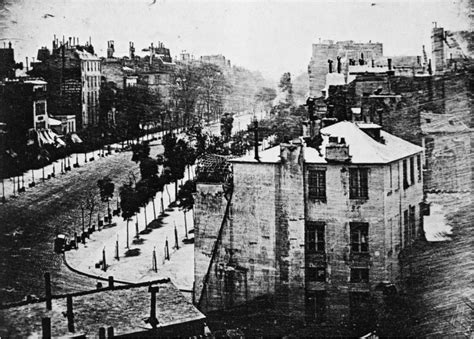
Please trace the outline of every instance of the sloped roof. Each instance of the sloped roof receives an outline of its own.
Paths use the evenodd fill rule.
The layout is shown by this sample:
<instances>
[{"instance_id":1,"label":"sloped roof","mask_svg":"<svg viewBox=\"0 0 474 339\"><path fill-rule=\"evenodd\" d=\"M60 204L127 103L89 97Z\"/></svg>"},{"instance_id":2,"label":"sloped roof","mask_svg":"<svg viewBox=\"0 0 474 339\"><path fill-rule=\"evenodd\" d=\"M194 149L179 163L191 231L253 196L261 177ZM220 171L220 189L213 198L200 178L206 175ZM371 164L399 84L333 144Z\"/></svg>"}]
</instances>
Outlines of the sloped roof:
<instances>
[{"instance_id":1,"label":"sloped roof","mask_svg":"<svg viewBox=\"0 0 474 339\"><path fill-rule=\"evenodd\" d=\"M388 163L422 152L423 148L388 133L382 130L380 134L384 140L384 144L375 140L359 128L356 124L347 121L343 121L321 129L321 133L323 140L320 148L321 154L315 149L311 147L305 147L304 152L305 162L310 163L325 164L325 149L329 142L329 137L335 137L344 138L347 145L349 145L349 153L351 156L351 163L358 164L383 164ZM276 146L260 153L260 162L265 163L276 163L280 161L280 146ZM257 162L251 154L243 157L231 160L231 162ZM372 123L371 128L376 127Z\"/></svg>"},{"instance_id":2,"label":"sloped roof","mask_svg":"<svg viewBox=\"0 0 474 339\"><path fill-rule=\"evenodd\" d=\"M88 337L96 337L100 327L114 326L115 335L119 335L142 332L152 327L143 321L150 316L150 300L151 296L147 286L142 285L138 286L131 286L119 287L113 290L93 291L89 294L73 297L73 309L76 334L84 334ZM52 337L62 337L70 335L67 330L67 320L63 314L66 310L66 297L52 300L52 311L47 310L44 302L31 304L0 310L0 319L4 320L0 327L0 334L10 337L41 337L41 317L51 317ZM164 327L192 321L204 321L205 316L191 304L171 282L166 283L146 283L160 288L156 296L156 317L159 322L158 326Z\"/></svg>"}]
</instances>

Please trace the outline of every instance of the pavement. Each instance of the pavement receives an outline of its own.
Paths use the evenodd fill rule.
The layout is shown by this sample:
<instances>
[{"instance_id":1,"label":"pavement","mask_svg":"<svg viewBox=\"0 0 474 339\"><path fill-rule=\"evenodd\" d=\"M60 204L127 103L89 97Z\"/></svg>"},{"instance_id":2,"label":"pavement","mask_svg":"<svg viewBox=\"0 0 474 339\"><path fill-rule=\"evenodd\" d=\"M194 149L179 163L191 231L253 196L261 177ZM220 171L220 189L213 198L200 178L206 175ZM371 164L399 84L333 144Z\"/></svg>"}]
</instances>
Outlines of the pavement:
<instances>
[{"instance_id":1,"label":"pavement","mask_svg":"<svg viewBox=\"0 0 474 339\"><path fill-rule=\"evenodd\" d=\"M111 227L106 225L98 231L93 232L85 244L79 243L78 248L66 252L64 257L68 266L79 272L101 278L107 278L112 275L115 280L133 283L144 282L168 277L179 289L188 291L192 290L194 277L193 267L194 261L194 247L192 243L186 244L182 241L186 238L186 227L188 231L187 238L193 239L193 211L185 213L179 208L166 208L174 199L174 184L170 184L165 188L163 196L159 193L154 198L156 217L153 208L153 202L140 209L140 213L129 222L128 229L128 249L127 245L127 221L118 216L113 217ZM168 240L169 260L165 259L165 244ZM106 260L106 271L102 265L96 265L103 261L104 252ZM175 227L178 235L178 247L176 247L175 234ZM161 200L162 196L165 211L161 211ZM138 239L136 235L136 224L138 220ZM145 213L149 227L145 227ZM184 180L188 180L188 171L186 171ZM154 255L156 259L156 269L154 265ZM193 176L193 169L190 170L191 176ZM118 257L116 256L117 250L118 245Z\"/></svg>"}]
</instances>

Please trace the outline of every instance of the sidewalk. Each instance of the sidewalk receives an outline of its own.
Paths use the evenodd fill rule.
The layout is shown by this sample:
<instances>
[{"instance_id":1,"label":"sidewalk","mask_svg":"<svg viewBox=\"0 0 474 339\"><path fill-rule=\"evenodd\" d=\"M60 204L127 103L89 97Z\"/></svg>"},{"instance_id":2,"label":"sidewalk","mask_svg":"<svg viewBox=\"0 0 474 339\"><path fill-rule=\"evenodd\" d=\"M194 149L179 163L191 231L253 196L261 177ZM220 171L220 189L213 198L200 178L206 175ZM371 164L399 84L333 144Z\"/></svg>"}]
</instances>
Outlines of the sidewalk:
<instances>
[{"instance_id":1,"label":"sidewalk","mask_svg":"<svg viewBox=\"0 0 474 339\"><path fill-rule=\"evenodd\" d=\"M68 265L74 269L87 274L104 278L111 276L116 280L134 283L143 282L165 278L169 278L181 290L192 290L194 275L193 269L194 261L194 244L184 244L182 240L185 239L185 230L184 213L178 208L165 210L165 215L161 220L161 226L157 228L150 228L151 232L139 234L139 242L136 238L136 223L137 217L133 217L133 221L129 221L129 244L130 252L140 253L134 256L126 256L127 248L127 224L122 217L114 216L112 222L115 226L102 228L91 234L85 245L80 242L78 250L71 250L65 253L65 259ZM145 211L142 207L138 216L139 233L145 230ZM193 211L188 211L186 215L187 231L193 230ZM146 212L148 224L154 219L152 202L146 206ZM160 213L161 207L161 195L159 192L155 198L155 203L157 218ZM104 249L106 258L107 270L103 271L103 266L95 267L98 263L102 261ZM165 209L170 203L166 188L163 193L163 200ZM172 201L174 201L174 184L168 184L168 190ZM165 260L165 243L168 239L170 260ZM175 249L175 225L178 235L178 240L179 249ZM153 271L153 254L155 250L157 270ZM119 260L115 259L117 240L118 242ZM193 234L188 234L188 238L193 238ZM185 180L188 180L186 171ZM153 224L158 225L157 220Z\"/></svg>"}]
</instances>

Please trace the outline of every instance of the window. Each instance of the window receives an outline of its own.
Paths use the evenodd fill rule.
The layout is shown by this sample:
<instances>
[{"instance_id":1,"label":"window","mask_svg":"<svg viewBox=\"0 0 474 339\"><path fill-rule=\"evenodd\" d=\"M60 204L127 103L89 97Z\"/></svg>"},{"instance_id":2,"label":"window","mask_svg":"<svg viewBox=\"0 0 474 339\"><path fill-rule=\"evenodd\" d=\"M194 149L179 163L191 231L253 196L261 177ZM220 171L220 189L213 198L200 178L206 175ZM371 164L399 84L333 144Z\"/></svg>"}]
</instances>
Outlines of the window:
<instances>
[{"instance_id":1,"label":"window","mask_svg":"<svg viewBox=\"0 0 474 339\"><path fill-rule=\"evenodd\" d=\"M368 253L368 223L362 223L350 222L350 231L351 253Z\"/></svg>"},{"instance_id":2,"label":"window","mask_svg":"<svg viewBox=\"0 0 474 339\"><path fill-rule=\"evenodd\" d=\"M308 320L312 320L318 322L322 322L325 320L326 298L326 291L308 291L306 295L306 316Z\"/></svg>"},{"instance_id":3,"label":"window","mask_svg":"<svg viewBox=\"0 0 474 339\"><path fill-rule=\"evenodd\" d=\"M365 283L369 282L369 269L367 268L351 268L350 277L350 282L353 283Z\"/></svg>"},{"instance_id":4,"label":"window","mask_svg":"<svg viewBox=\"0 0 474 339\"><path fill-rule=\"evenodd\" d=\"M321 222L307 222L306 225L305 240L306 248L307 252L311 253L320 252L325 252L325 224Z\"/></svg>"},{"instance_id":5,"label":"window","mask_svg":"<svg viewBox=\"0 0 474 339\"><path fill-rule=\"evenodd\" d=\"M368 199L368 169L364 168L352 168L349 170L350 192L350 199Z\"/></svg>"},{"instance_id":6,"label":"window","mask_svg":"<svg viewBox=\"0 0 474 339\"><path fill-rule=\"evenodd\" d=\"M326 200L326 170L318 170L310 169L308 172L308 182L309 194L309 198L319 199Z\"/></svg>"},{"instance_id":7,"label":"window","mask_svg":"<svg viewBox=\"0 0 474 339\"><path fill-rule=\"evenodd\" d=\"M418 173L417 179L419 183L421 180L422 169L421 166L421 155L417 155L417 175Z\"/></svg>"},{"instance_id":8,"label":"window","mask_svg":"<svg viewBox=\"0 0 474 339\"><path fill-rule=\"evenodd\" d=\"M38 117L38 115L42 115L46 114L46 106L45 102L38 102L36 103L35 104L35 113Z\"/></svg>"},{"instance_id":9,"label":"window","mask_svg":"<svg viewBox=\"0 0 474 339\"><path fill-rule=\"evenodd\" d=\"M307 267L306 269L307 279L308 281L317 282L325 282L326 280L326 268L324 267Z\"/></svg>"},{"instance_id":10,"label":"window","mask_svg":"<svg viewBox=\"0 0 474 339\"><path fill-rule=\"evenodd\" d=\"M414 157L412 157L408 160L410 160L410 185L413 185L415 182L415 178L414 161Z\"/></svg>"},{"instance_id":11,"label":"window","mask_svg":"<svg viewBox=\"0 0 474 339\"><path fill-rule=\"evenodd\" d=\"M403 188L405 189L409 187L408 179L407 168L407 159L403 160Z\"/></svg>"}]
</instances>

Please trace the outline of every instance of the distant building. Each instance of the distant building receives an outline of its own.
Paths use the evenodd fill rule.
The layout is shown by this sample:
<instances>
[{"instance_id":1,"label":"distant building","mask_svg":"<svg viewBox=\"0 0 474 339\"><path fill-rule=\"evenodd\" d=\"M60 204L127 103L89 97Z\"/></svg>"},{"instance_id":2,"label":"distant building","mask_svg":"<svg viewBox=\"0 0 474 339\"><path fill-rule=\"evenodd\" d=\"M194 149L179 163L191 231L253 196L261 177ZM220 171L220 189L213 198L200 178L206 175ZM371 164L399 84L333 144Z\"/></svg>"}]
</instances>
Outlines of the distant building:
<instances>
[{"instance_id":1,"label":"distant building","mask_svg":"<svg viewBox=\"0 0 474 339\"><path fill-rule=\"evenodd\" d=\"M15 77L15 69L20 67L15 63L14 54L14 50L12 46L11 42L8 43L8 49L5 45L4 48L0 48L0 80L6 78L11 78Z\"/></svg>"},{"instance_id":2,"label":"distant building","mask_svg":"<svg viewBox=\"0 0 474 339\"><path fill-rule=\"evenodd\" d=\"M447 71L456 71L464 68L472 62L474 47L474 34L469 31L452 31L446 30L442 27L437 27L437 23L434 23L431 36L433 60L434 65L433 70L436 74L441 74Z\"/></svg>"},{"instance_id":3,"label":"distant building","mask_svg":"<svg viewBox=\"0 0 474 339\"><path fill-rule=\"evenodd\" d=\"M383 291L390 293L401 288L401 271L398 255L422 235L423 189L423 149L383 131L375 124L357 124L345 121L321 129L322 142L319 148L309 147L299 140L263 151L256 159L251 156L230 160L232 171L226 175L211 176L198 167L197 172L198 179L195 210L195 296L202 310L222 309L246 302L263 295L273 296L276 302L288 308L288 314L304 314L310 319L321 321L328 319L351 319L367 312ZM207 167L219 174L225 166L215 163ZM230 177L234 190L226 190Z\"/></svg>"},{"instance_id":4,"label":"distant building","mask_svg":"<svg viewBox=\"0 0 474 339\"><path fill-rule=\"evenodd\" d=\"M346 79L348 73L348 69L349 65L359 64L359 60L369 61L373 59L378 59L383 56L383 47L382 43L356 43L353 41L341 41L335 42L331 40L327 40L312 45L312 54L308 69L310 87L309 85L310 96L315 97L320 96L322 90L326 84L326 74L331 73L342 73ZM332 68L330 73L329 67Z\"/></svg>"},{"instance_id":5,"label":"distant building","mask_svg":"<svg viewBox=\"0 0 474 339\"><path fill-rule=\"evenodd\" d=\"M52 115L76 115L76 127L80 129L90 126L96 126L99 121L99 97L101 81L101 67L100 60L94 53L94 48L89 42L84 45L80 45L78 39L74 38L60 43L56 38L53 42L52 53L44 47L38 51L38 58L39 62L33 63L33 69L29 74L42 77L48 82L49 88L49 96L50 110Z\"/></svg>"},{"instance_id":6,"label":"distant building","mask_svg":"<svg viewBox=\"0 0 474 339\"><path fill-rule=\"evenodd\" d=\"M170 87L173 82L173 73L175 68L175 64L171 57L170 50L160 41L156 47L152 42L149 48L142 49L142 52L147 52L149 55L141 56L136 55L133 42L130 42L129 49L129 57L117 58L113 56L114 48L114 41L108 41L108 53L107 58L102 58L102 73L107 83L112 82L120 89L132 86L141 86L150 89L151 91L160 95L161 100L167 104L170 100Z\"/></svg>"},{"instance_id":7,"label":"distant building","mask_svg":"<svg viewBox=\"0 0 474 339\"><path fill-rule=\"evenodd\" d=\"M220 55L211 55L201 56L199 60L203 63L208 63L213 64L220 67L224 70L227 68L231 68L231 61L226 59L224 55L218 54Z\"/></svg>"}]
</instances>

